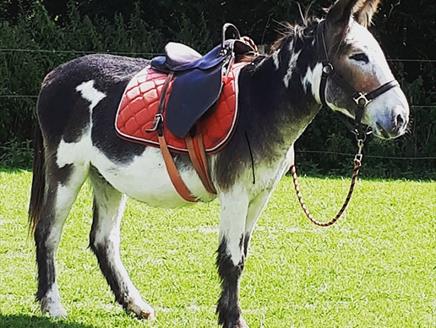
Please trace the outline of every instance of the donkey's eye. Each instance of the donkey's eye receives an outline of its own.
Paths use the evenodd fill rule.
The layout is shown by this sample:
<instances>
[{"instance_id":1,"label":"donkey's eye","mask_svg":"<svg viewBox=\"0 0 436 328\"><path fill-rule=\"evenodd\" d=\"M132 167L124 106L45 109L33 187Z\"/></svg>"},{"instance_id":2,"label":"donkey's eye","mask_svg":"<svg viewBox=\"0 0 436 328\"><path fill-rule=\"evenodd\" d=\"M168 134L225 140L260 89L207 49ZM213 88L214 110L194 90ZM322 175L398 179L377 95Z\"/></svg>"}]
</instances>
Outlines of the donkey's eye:
<instances>
[{"instance_id":1,"label":"donkey's eye","mask_svg":"<svg viewBox=\"0 0 436 328\"><path fill-rule=\"evenodd\" d=\"M364 53L356 53L358 54L354 54L350 56L350 59L357 61L363 62L368 64L369 60L368 56Z\"/></svg>"}]
</instances>

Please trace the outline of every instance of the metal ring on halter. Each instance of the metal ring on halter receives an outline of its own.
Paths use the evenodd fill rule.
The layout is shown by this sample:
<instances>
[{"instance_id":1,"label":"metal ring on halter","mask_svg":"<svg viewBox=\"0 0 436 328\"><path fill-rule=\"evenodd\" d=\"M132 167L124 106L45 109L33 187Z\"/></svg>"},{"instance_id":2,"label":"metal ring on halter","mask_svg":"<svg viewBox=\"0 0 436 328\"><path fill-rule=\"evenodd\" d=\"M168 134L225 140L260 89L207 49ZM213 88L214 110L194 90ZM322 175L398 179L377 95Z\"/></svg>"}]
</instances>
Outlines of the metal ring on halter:
<instances>
[{"instance_id":1,"label":"metal ring on halter","mask_svg":"<svg viewBox=\"0 0 436 328\"><path fill-rule=\"evenodd\" d=\"M328 63L324 65L322 69L325 74L327 75L331 74L334 70L333 65L330 63Z\"/></svg>"}]
</instances>

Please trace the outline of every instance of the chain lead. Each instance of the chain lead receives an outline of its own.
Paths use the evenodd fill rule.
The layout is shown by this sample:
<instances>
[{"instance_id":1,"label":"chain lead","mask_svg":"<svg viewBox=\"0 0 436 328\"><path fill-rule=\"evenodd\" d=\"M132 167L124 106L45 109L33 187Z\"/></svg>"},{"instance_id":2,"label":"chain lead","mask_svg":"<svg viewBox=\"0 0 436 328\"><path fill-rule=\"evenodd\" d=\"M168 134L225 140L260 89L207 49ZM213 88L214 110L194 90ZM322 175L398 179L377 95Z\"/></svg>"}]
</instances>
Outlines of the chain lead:
<instances>
[{"instance_id":1,"label":"chain lead","mask_svg":"<svg viewBox=\"0 0 436 328\"><path fill-rule=\"evenodd\" d=\"M363 135L356 133L356 137L358 150L354 158L353 172L351 179L350 187L345 200L342 206L334 217L330 220L326 222L321 222L316 220L309 211L307 207L304 202L299 185L298 178L295 165L292 165L290 169L294 184L296 194L301 207L307 218L313 223L318 226L325 227L332 225L342 216L350 201L359 172L363 155L362 153L366 136L371 133L368 129Z\"/></svg>"}]
</instances>

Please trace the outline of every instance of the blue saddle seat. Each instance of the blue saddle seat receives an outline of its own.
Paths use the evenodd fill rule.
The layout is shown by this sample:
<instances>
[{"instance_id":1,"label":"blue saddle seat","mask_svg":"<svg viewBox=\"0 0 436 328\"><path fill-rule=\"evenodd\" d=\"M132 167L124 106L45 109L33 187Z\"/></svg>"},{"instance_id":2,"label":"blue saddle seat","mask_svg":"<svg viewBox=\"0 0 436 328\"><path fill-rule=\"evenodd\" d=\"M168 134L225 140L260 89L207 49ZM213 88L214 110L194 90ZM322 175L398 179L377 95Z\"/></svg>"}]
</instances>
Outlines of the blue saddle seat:
<instances>
[{"instance_id":1,"label":"blue saddle seat","mask_svg":"<svg viewBox=\"0 0 436 328\"><path fill-rule=\"evenodd\" d=\"M179 66L180 65L189 63L201 58L202 56L201 54L192 48L184 44L180 43L173 42L169 42L165 47L166 59L168 63L171 67Z\"/></svg>"},{"instance_id":2,"label":"blue saddle seat","mask_svg":"<svg viewBox=\"0 0 436 328\"><path fill-rule=\"evenodd\" d=\"M206 112L212 108L219 98L222 90L222 82L223 70L235 55L243 55L255 51L253 47L240 39L224 39L223 43L215 47L203 56L192 48L183 44L171 42L166 45L165 50L165 55L156 57L151 60L151 67L159 71L167 73L173 72L174 76L171 93L167 102L164 126L168 128L174 135L180 138L185 138L196 123Z\"/></svg>"},{"instance_id":3,"label":"blue saddle seat","mask_svg":"<svg viewBox=\"0 0 436 328\"><path fill-rule=\"evenodd\" d=\"M166 46L166 55L153 58L151 62L152 67L158 70L166 72L182 72L194 69L207 70L222 63L229 55L223 52L220 44L207 53L206 55L202 56L197 52L188 46L182 45L184 47L180 47L186 52L177 53L176 50L172 51L172 47L167 46L175 43L171 43Z\"/></svg>"}]
</instances>

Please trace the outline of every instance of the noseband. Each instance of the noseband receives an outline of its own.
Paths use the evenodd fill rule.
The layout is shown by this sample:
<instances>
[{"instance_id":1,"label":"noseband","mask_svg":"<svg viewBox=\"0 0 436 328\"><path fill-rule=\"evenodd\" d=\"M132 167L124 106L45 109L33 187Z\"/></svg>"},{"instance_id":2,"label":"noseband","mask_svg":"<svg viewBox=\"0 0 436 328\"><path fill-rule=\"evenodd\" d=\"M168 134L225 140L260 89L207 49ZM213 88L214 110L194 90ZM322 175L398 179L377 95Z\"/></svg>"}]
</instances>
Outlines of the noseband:
<instances>
[{"instance_id":1,"label":"noseband","mask_svg":"<svg viewBox=\"0 0 436 328\"><path fill-rule=\"evenodd\" d=\"M355 105L355 117L354 122L355 124L353 132L359 137L363 137L363 135L371 133L371 129L363 124L361 121L364 114L364 110L371 101L395 87L399 86L399 84L395 79L388 82L367 93L359 91L354 87L337 72L329 59L328 53L325 40L325 29L326 21L324 20L319 23L316 34L316 42L318 46L318 52L323 66L322 71L319 93L321 102L323 106L330 108L326 100L326 91L327 81L329 77L352 99Z\"/></svg>"}]
</instances>

